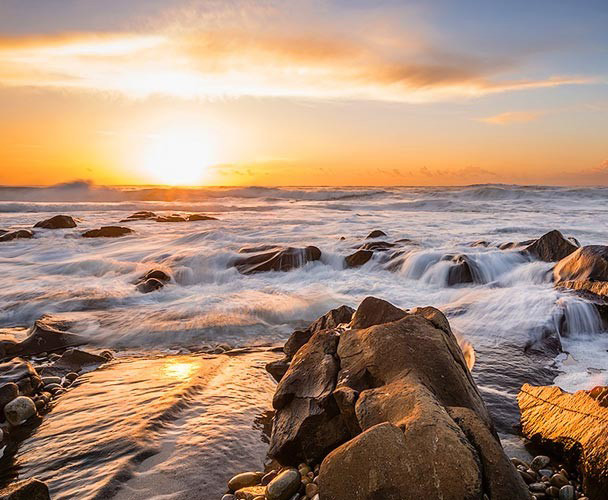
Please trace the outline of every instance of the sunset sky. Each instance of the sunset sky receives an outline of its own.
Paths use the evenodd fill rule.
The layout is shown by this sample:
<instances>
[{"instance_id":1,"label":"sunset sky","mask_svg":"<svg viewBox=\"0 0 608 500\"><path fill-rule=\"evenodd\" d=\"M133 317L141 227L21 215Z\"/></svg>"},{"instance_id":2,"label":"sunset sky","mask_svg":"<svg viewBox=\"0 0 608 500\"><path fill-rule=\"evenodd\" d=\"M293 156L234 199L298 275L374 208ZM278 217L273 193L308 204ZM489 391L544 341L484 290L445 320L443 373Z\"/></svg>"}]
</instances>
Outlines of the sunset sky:
<instances>
[{"instance_id":1,"label":"sunset sky","mask_svg":"<svg viewBox=\"0 0 608 500\"><path fill-rule=\"evenodd\" d=\"M82 179L98 184L269 185L456 185L476 183L608 184L608 1L497 1L275 1L61 0L0 0L0 185L45 185Z\"/></svg>"}]
</instances>

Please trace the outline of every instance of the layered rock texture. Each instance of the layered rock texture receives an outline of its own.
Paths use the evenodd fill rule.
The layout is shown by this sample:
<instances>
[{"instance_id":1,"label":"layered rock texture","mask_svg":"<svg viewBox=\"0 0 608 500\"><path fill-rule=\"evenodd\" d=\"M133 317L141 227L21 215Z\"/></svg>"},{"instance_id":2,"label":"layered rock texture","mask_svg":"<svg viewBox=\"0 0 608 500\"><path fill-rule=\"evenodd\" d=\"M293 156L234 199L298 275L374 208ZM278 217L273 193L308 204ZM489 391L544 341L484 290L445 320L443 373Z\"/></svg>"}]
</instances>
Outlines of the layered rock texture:
<instances>
[{"instance_id":1,"label":"layered rock texture","mask_svg":"<svg viewBox=\"0 0 608 500\"><path fill-rule=\"evenodd\" d=\"M590 292L602 296L608 297L608 246L598 245L583 246L556 264L553 273L554 279L557 285L567 288Z\"/></svg>"},{"instance_id":2,"label":"layered rock texture","mask_svg":"<svg viewBox=\"0 0 608 500\"><path fill-rule=\"evenodd\" d=\"M555 386L536 387L525 383L518 396L518 402L520 407L522 430L525 436L535 443L565 457L576 465L583 478L583 489L591 500L601 500L607 498L608 492L608 387L597 387L590 391L579 391L573 394L568 393Z\"/></svg>"},{"instance_id":3,"label":"layered rock texture","mask_svg":"<svg viewBox=\"0 0 608 500\"><path fill-rule=\"evenodd\" d=\"M370 297L362 302L348 325L330 326L317 330L297 349L285 374L278 385L273 401L276 410L269 455L285 465L322 462L318 482L321 499L393 500L428 498L459 499L483 499L485 494L492 500L530 498L525 483L504 454L487 411L469 372L462 352L445 316L437 309L430 307L404 311L383 300Z\"/></svg>"}]
</instances>

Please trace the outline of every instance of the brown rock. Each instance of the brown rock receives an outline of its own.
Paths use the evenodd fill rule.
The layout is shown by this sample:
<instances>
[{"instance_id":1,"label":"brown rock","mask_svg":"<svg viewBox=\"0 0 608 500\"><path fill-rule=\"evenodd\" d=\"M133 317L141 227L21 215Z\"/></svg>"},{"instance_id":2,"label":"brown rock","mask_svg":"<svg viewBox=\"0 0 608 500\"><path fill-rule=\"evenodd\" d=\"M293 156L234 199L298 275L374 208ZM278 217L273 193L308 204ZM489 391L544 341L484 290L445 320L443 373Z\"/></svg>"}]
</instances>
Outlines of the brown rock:
<instances>
[{"instance_id":1,"label":"brown rock","mask_svg":"<svg viewBox=\"0 0 608 500\"><path fill-rule=\"evenodd\" d=\"M151 219L157 217L157 216L154 212L148 211L139 211L134 213L122 221L120 222L126 222L134 220L142 220Z\"/></svg>"},{"instance_id":2,"label":"brown rock","mask_svg":"<svg viewBox=\"0 0 608 500\"><path fill-rule=\"evenodd\" d=\"M100 366L108 361L105 357L96 355L88 352L76 349L69 349L62 356L49 367L44 369L44 376L63 376L69 373L77 373L87 369L90 370Z\"/></svg>"},{"instance_id":3,"label":"brown rock","mask_svg":"<svg viewBox=\"0 0 608 500\"><path fill-rule=\"evenodd\" d=\"M346 257L345 258L345 263L347 267L353 268L362 266L366 263L371 259L373 255L373 251L367 250L359 250L354 253Z\"/></svg>"},{"instance_id":4,"label":"brown rock","mask_svg":"<svg viewBox=\"0 0 608 500\"><path fill-rule=\"evenodd\" d=\"M525 252L529 253L539 259L548 262L556 262L566 257L577 250L577 246L565 238L562 233L556 230L552 230L542 236L533 243L527 246L524 250Z\"/></svg>"},{"instance_id":5,"label":"brown rock","mask_svg":"<svg viewBox=\"0 0 608 500\"><path fill-rule=\"evenodd\" d=\"M353 315L352 320L350 325L352 329L366 328L370 326L395 321L404 317L407 313L384 300L373 297L366 297L361 303Z\"/></svg>"},{"instance_id":6,"label":"brown rock","mask_svg":"<svg viewBox=\"0 0 608 500\"><path fill-rule=\"evenodd\" d=\"M591 245L577 249L559 262L554 269L554 275L555 281L559 283L565 281L588 282L608 282L608 246L598 245Z\"/></svg>"},{"instance_id":7,"label":"brown rock","mask_svg":"<svg viewBox=\"0 0 608 500\"><path fill-rule=\"evenodd\" d=\"M442 260L449 261L453 264L449 267L447 278L447 285L451 286L470 283L481 283L483 282L480 271L475 263L466 255L445 255Z\"/></svg>"},{"instance_id":8,"label":"brown rock","mask_svg":"<svg viewBox=\"0 0 608 500\"><path fill-rule=\"evenodd\" d=\"M316 320L308 326L307 331L314 333L322 330L333 329L344 323L349 323L355 310L349 306L344 305L331 310L327 313Z\"/></svg>"},{"instance_id":9,"label":"brown rock","mask_svg":"<svg viewBox=\"0 0 608 500\"><path fill-rule=\"evenodd\" d=\"M522 431L526 437L538 445L556 453L563 454L564 458L575 462L583 477L583 489L590 498L605 499L605 493L608 489L608 435L605 431L608 427L608 408L605 404L606 400L606 388L596 388L591 391L578 391L573 394L568 393L555 386L535 387L525 383L517 397L521 413Z\"/></svg>"},{"instance_id":10,"label":"brown rock","mask_svg":"<svg viewBox=\"0 0 608 500\"><path fill-rule=\"evenodd\" d=\"M184 216L179 214L171 214L173 215L164 216L160 216L156 218L156 222L186 222L187 220L188 219Z\"/></svg>"},{"instance_id":11,"label":"brown rock","mask_svg":"<svg viewBox=\"0 0 608 500\"><path fill-rule=\"evenodd\" d=\"M15 354L28 356L45 352L50 352L59 350L68 347L81 345L87 342L86 338L79 335L68 332L58 330L43 320L37 320L34 325L29 336L15 346Z\"/></svg>"},{"instance_id":12,"label":"brown rock","mask_svg":"<svg viewBox=\"0 0 608 500\"><path fill-rule=\"evenodd\" d=\"M50 218L36 223L34 226L36 228L57 229L62 228L73 228L77 226L76 222L74 220L71 216L65 215L57 215Z\"/></svg>"},{"instance_id":13,"label":"brown rock","mask_svg":"<svg viewBox=\"0 0 608 500\"><path fill-rule=\"evenodd\" d=\"M81 235L86 238L103 237L121 237L135 232L131 229L126 227L116 226L104 226L99 229L95 229L86 231Z\"/></svg>"},{"instance_id":14,"label":"brown rock","mask_svg":"<svg viewBox=\"0 0 608 500\"><path fill-rule=\"evenodd\" d=\"M151 278L144 281L139 282L136 286L137 290L142 293L149 293L160 289L164 287L164 283L157 279Z\"/></svg>"},{"instance_id":15,"label":"brown rock","mask_svg":"<svg viewBox=\"0 0 608 500\"><path fill-rule=\"evenodd\" d=\"M0 242L4 242L9 241L16 239L29 239L33 238L34 233L29 230L16 230L14 231L6 232L0 236Z\"/></svg>"},{"instance_id":16,"label":"brown rock","mask_svg":"<svg viewBox=\"0 0 608 500\"><path fill-rule=\"evenodd\" d=\"M387 234L380 230L372 230L374 231L370 232L366 238L367 239L373 239L381 237L387 237Z\"/></svg>"},{"instance_id":17,"label":"brown rock","mask_svg":"<svg viewBox=\"0 0 608 500\"><path fill-rule=\"evenodd\" d=\"M0 491L0 500L50 500L50 495L47 485L43 482L33 478L14 483L5 488Z\"/></svg>"},{"instance_id":18,"label":"brown rock","mask_svg":"<svg viewBox=\"0 0 608 500\"><path fill-rule=\"evenodd\" d=\"M190 221L203 221L214 220L218 220L217 218L210 216L209 216L202 214L191 214L187 216L187 220Z\"/></svg>"},{"instance_id":19,"label":"brown rock","mask_svg":"<svg viewBox=\"0 0 608 500\"><path fill-rule=\"evenodd\" d=\"M311 246L304 248L287 248L242 258L235 260L233 264L241 274L252 274L260 272L277 271L288 271L302 266L308 262L320 260L321 256L321 252L317 247Z\"/></svg>"},{"instance_id":20,"label":"brown rock","mask_svg":"<svg viewBox=\"0 0 608 500\"><path fill-rule=\"evenodd\" d=\"M265 486L248 486L250 487L245 487L238 490L235 494L235 498L238 500L253 500L260 496L263 496L265 492Z\"/></svg>"},{"instance_id":21,"label":"brown rock","mask_svg":"<svg viewBox=\"0 0 608 500\"><path fill-rule=\"evenodd\" d=\"M265 367L266 371L273 377L276 382L280 382L283 377L287 371L290 363L288 359L280 359L282 360L273 361L266 364Z\"/></svg>"}]
</instances>

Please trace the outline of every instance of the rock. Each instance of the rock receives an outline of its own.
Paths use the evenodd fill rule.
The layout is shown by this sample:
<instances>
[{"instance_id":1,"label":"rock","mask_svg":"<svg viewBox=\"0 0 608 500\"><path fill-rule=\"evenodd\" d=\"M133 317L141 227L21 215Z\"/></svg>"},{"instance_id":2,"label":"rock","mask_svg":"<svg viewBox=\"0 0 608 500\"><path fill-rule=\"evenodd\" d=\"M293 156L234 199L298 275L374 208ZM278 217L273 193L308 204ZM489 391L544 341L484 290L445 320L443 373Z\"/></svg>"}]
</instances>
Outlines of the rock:
<instances>
[{"instance_id":1,"label":"rock","mask_svg":"<svg viewBox=\"0 0 608 500\"><path fill-rule=\"evenodd\" d=\"M120 222L126 222L132 220L144 220L154 218L158 216L153 212L149 211L138 211L128 217L122 221Z\"/></svg>"},{"instance_id":2,"label":"rock","mask_svg":"<svg viewBox=\"0 0 608 500\"><path fill-rule=\"evenodd\" d=\"M26 396L19 396L6 404L4 408L4 412L6 419L11 425L16 426L20 425L37 413L35 404L32 399Z\"/></svg>"},{"instance_id":3,"label":"rock","mask_svg":"<svg viewBox=\"0 0 608 500\"><path fill-rule=\"evenodd\" d=\"M590 292L596 295L608 297L608 246L596 245L590 245L578 249L565 258L558 262L554 269L553 274L556 285L577 290Z\"/></svg>"},{"instance_id":4,"label":"rock","mask_svg":"<svg viewBox=\"0 0 608 500\"><path fill-rule=\"evenodd\" d=\"M138 278L137 282L144 282L149 279L154 279L163 282L167 282L171 280L170 275L163 271L158 269L152 269L143 275Z\"/></svg>"},{"instance_id":5,"label":"rock","mask_svg":"<svg viewBox=\"0 0 608 500\"><path fill-rule=\"evenodd\" d=\"M605 398L606 388L596 388L591 391L579 391L573 394L568 393L555 386L537 387L525 383L518 396L518 401L521 413L522 433L537 445L563 455L565 459L577 464L577 469L581 472L583 489L590 498L602 498L603 493L608 491L608 435L604 432L598 432L598 426L608 424L608 405Z\"/></svg>"},{"instance_id":6,"label":"rock","mask_svg":"<svg viewBox=\"0 0 608 500\"><path fill-rule=\"evenodd\" d=\"M245 472L237 475L231 478L228 482L228 489L231 491L235 491L247 487L259 485L263 474L256 472Z\"/></svg>"},{"instance_id":7,"label":"rock","mask_svg":"<svg viewBox=\"0 0 608 500\"><path fill-rule=\"evenodd\" d=\"M373 239L383 237L387 237L387 234L380 230L372 230L374 231L370 232L366 238L367 239Z\"/></svg>"},{"instance_id":8,"label":"rock","mask_svg":"<svg viewBox=\"0 0 608 500\"><path fill-rule=\"evenodd\" d=\"M263 497L265 491L265 487L261 486L252 486L250 487L246 487L236 491L234 498L238 500L254 500L261 496Z\"/></svg>"},{"instance_id":9,"label":"rock","mask_svg":"<svg viewBox=\"0 0 608 500\"><path fill-rule=\"evenodd\" d=\"M331 310L316 320L308 326L307 330L313 334L319 331L329 329L333 329L342 324L349 323L355 310L349 306L344 305Z\"/></svg>"},{"instance_id":10,"label":"rock","mask_svg":"<svg viewBox=\"0 0 608 500\"><path fill-rule=\"evenodd\" d=\"M141 282L136 285L136 289L140 292L146 294L144 293L149 293L160 289L164 287L164 283L154 278L150 278L143 282Z\"/></svg>"},{"instance_id":11,"label":"rock","mask_svg":"<svg viewBox=\"0 0 608 500\"><path fill-rule=\"evenodd\" d=\"M367 242L362 245L358 247L358 250L363 251L377 251L384 252L389 250L397 246L396 243L391 243L384 241L374 241L372 242Z\"/></svg>"},{"instance_id":12,"label":"rock","mask_svg":"<svg viewBox=\"0 0 608 500\"><path fill-rule=\"evenodd\" d=\"M47 377L42 377L42 382L43 386L46 386L52 384L61 384L62 380L61 377L53 376L45 376Z\"/></svg>"},{"instance_id":13,"label":"rock","mask_svg":"<svg viewBox=\"0 0 608 500\"><path fill-rule=\"evenodd\" d=\"M520 242L508 242L497 245L500 250L506 250L523 247L528 246L532 244L537 240L535 239L529 239L531 240L527 240Z\"/></svg>"},{"instance_id":14,"label":"rock","mask_svg":"<svg viewBox=\"0 0 608 500\"><path fill-rule=\"evenodd\" d=\"M1 490L0 491L0 500L50 500L50 495L47 485L43 482L33 478L22 481L16 482Z\"/></svg>"},{"instance_id":15,"label":"rock","mask_svg":"<svg viewBox=\"0 0 608 500\"><path fill-rule=\"evenodd\" d=\"M36 371L30 363L19 358L0 364L0 383L3 387L3 397L5 404L14 398L15 385L20 395L30 395L41 386L41 380Z\"/></svg>"},{"instance_id":16,"label":"rock","mask_svg":"<svg viewBox=\"0 0 608 500\"><path fill-rule=\"evenodd\" d=\"M290 247L266 253L240 258L234 261L233 265L242 274L252 274L261 272L276 271L287 271L301 267L308 262L320 260L321 256L321 252L317 247L311 246L304 248L294 248Z\"/></svg>"},{"instance_id":17,"label":"rock","mask_svg":"<svg viewBox=\"0 0 608 500\"><path fill-rule=\"evenodd\" d=\"M267 252L271 250L280 250L278 249L280 248L275 245L258 245L254 246L249 246L243 247L238 250L238 253L243 254L254 253Z\"/></svg>"},{"instance_id":18,"label":"rock","mask_svg":"<svg viewBox=\"0 0 608 500\"><path fill-rule=\"evenodd\" d=\"M317 485L317 484L311 482L311 483L307 484L305 488L305 493L307 498L311 499L318 493L319 489Z\"/></svg>"},{"instance_id":19,"label":"rock","mask_svg":"<svg viewBox=\"0 0 608 500\"><path fill-rule=\"evenodd\" d=\"M470 283L482 283L483 281L481 273L476 264L466 255L445 255L442 260L446 261L450 261L451 265L448 270L447 279L447 286L451 286Z\"/></svg>"},{"instance_id":20,"label":"rock","mask_svg":"<svg viewBox=\"0 0 608 500\"><path fill-rule=\"evenodd\" d=\"M4 242L9 241L16 239L29 239L33 238L34 233L29 230L17 230L8 232L4 234L0 235L0 242Z\"/></svg>"},{"instance_id":21,"label":"rock","mask_svg":"<svg viewBox=\"0 0 608 500\"><path fill-rule=\"evenodd\" d=\"M45 319L43 320L37 320L34 325L29 336L19 343L14 348L14 354L31 356L39 353L56 351L68 347L81 345L87 342L86 338L76 334L59 330L51 326L50 322Z\"/></svg>"},{"instance_id":22,"label":"rock","mask_svg":"<svg viewBox=\"0 0 608 500\"><path fill-rule=\"evenodd\" d=\"M191 214L187 216L187 220L190 221L201 221L214 220L218 220L217 218L209 216L202 214Z\"/></svg>"},{"instance_id":23,"label":"rock","mask_svg":"<svg viewBox=\"0 0 608 500\"><path fill-rule=\"evenodd\" d=\"M560 488L558 496L559 500L573 500L576 498L575 495L574 487L571 485L564 485L564 486Z\"/></svg>"},{"instance_id":24,"label":"rock","mask_svg":"<svg viewBox=\"0 0 608 500\"><path fill-rule=\"evenodd\" d=\"M227 494L223 495L221 500L235 500L235 496L231 494Z\"/></svg>"},{"instance_id":25,"label":"rock","mask_svg":"<svg viewBox=\"0 0 608 500\"><path fill-rule=\"evenodd\" d=\"M363 300L358 308L353 315L350 325L352 329L366 328L373 325L396 321L406 316L406 312L394 306L388 302L374 297L368 297Z\"/></svg>"},{"instance_id":26,"label":"rock","mask_svg":"<svg viewBox=\"0 0 608 500\"><path fill-rule=\"evenodd\" d=\"M278 471L274 470L271 470L271 471L264 475L261 480L259 484L266 486L273 479L278 475Z\"/></svg>"},{"instance_id":27,"label":"rock","mask_svg":"<svg viewBox=\"0 0 608 500\"><path fill-rule=\"evenodd\" d=\"M19 390L17 385L12 382L3 384L0 388L0 413L2 413L2 410L6 404L15 399L19 394Z\"/></svg>"},{"instance_id":28,"label":"rock","mask_svg":"<svg viewBox=\"0 0 608 500\"><path fill-rule=\"evenodd\" d=\"M51 366L44 369L45 376L63 376L72 373L92 370L100 366L108 361L105 357L89 353L88 352L76 349L70 349L63 354L60 359L53 363Z\"/></svg>"},{"instance_id":29,"label":"rock","mask_svg":"<svg viewBox=\"0 0 608 500\"><path fill-rule=\"evenodd\" d=\"M287 341L284 345L283 350L288 360L291 360L298 350L309 341L311 336L312 336L313 332L307 329L306 331L296 330L292 333Z\"/></svg>"},{"instance_id":30,"label":"rock","mask_svg":"<svg viewBox=\"0 0 608 500\"><path fill-rule=\"evenodd\" d=\"M301 484L301 477L298 471L294 469L287 469L276 476L266 487L265 493L267 500L288 500L299 491Z\"/></svg>"},{"instance_id":31,"label":"rock","mask_svg":"<svg viewBox=\"0 0 608 500\"><path fill-rule=\"evenodd\" d=\"M171 214L173 215L164 216L160 216L156 218L156 222L186 222L187 220L185 216L178 214Z\"/></svg>"},{"instance_id":32,"label":"rock","mask_svg":"<svg viewBox=\"0 0 608 500\"><path fill-rule=\"evenodd\" d=\"M116 226L104 226L99 229L95 229L86 231L81 235L86 238L105 237L121 237L135 232L131 229L126 227Z\"/></svg>"},{"instance_id":33,"label":"rock","mask_svg":"<svg viewBox=\"0 0 608 500\"><path fill-rule=\"evenodd\" d=\"M533 470L538 471L543 468L547 466L550 462L550 458L546 456L542 455L539 455L534 458L531 463L530 466Z\"/></svg>"},{"instance_id":34,"label":"rock","mask_svg":"<svg viewBox=\"0 0 608 500\"><path fill-rule=\"evenodd\" d=\"M266 364L265 367L266 371L273 377L276 382L280 382L283 377L287 371L289 367L289 360L285 359L280 359L282 360L273 361Z\"/></svg>"},{"instance_id":35,"label":"rock","mask_svg":"<svg viewBox=\"0 0 608 500\"><path fill-rule=\"evenodd\" d=\"M352 268L359 267L365 264L371 259L373 255L373 251L367 250L359 250L354 253L346 257L345 258L345 263L347 267Z\"/></svg>"},{"instance_id":36,"label":"rock","mask_svg":"<svg viewBox=\"0 0 608 500\"><path fill-rule=\"evenodd\" d=\"M568 484L569 484L569 482L567 478L563 475L558 473L558 474L553 475L550 479L550 484L558 488L560 488Z\"/></svg>"},{"instance_id":37,"label":"rock","mask_svg":"<svg viewBox=\"0 0 608 500\"><path fill-rule=\"evenodd\" d=\"M556 230L552 230L542 236L533 243L527 246L524 250L524 252L528 253L541 260L548 262L556 262L566 257L577 250L577 246L565 238L562 233Z\"/></svg>"},{"instance_id":38,"label":"rock","mask_svg":"<svg viewBox=\"0 0 608 500\"><path fill-rule=\"evenodd\" d=\"M57 215L50 218L36 223L34 226L36 228L57 229L64 228L73 228L77 226L76 222L74 220L71 216L65 215Z\"/></svg>"}]
</instances>

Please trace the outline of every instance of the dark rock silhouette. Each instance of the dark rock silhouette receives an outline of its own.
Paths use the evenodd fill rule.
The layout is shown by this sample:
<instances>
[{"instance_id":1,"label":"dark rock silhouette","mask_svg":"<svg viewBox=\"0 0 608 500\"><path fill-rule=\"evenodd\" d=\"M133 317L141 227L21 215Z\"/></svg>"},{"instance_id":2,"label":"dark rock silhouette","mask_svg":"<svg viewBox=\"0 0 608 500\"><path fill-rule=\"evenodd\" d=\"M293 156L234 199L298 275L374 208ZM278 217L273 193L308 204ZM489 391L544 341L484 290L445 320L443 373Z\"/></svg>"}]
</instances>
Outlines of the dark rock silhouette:
<instances>
[{"instance_id":1,"label":"dark rock silhouette","mask_svg":"<svg viewBox=\"0 0 608 500\"><path fill-rule=\"evenodd\" d=\"M74 220L71 216L65 215L57 215L50 218L36 223L34 226L36 228L57 229L64 228L73 228L77 226L76 222Z\"/></svg>"}]
</instances>

